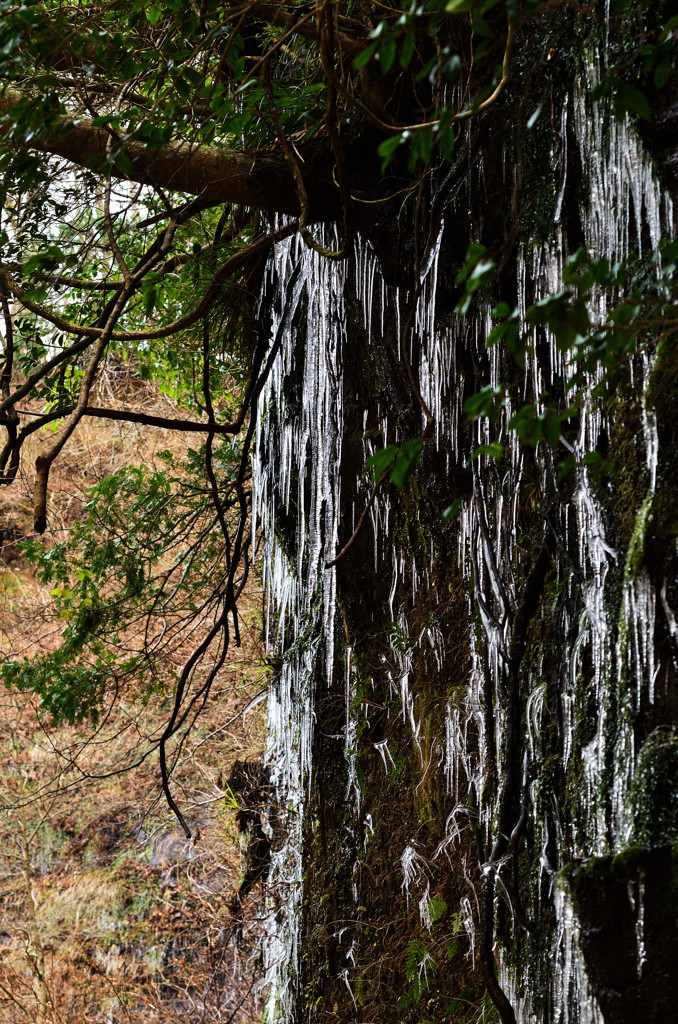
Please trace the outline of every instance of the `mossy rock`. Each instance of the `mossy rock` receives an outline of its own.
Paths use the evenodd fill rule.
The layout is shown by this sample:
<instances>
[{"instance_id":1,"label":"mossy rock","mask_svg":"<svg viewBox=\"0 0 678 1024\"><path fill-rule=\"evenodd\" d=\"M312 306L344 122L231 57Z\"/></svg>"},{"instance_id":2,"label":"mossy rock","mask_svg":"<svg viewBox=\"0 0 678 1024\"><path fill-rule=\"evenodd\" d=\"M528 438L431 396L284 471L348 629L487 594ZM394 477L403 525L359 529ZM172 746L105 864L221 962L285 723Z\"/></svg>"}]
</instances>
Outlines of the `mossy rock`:
<instances>
[{"instance_id":1,"label":"mossy rock","mask_svg":"<svg viewBox=\"0 0 678 1024\"><path fill-rule=\"evenodd\" d=\"M678 913L678 845L665 844L656 848L631 847L615 856L593 858L580 865L569 865L562 873L570 889L580 928L580 944L591 986L599 1003L605 1024L662 1024L675 1020L678 1003L678 973L675 962L675 941Z\"/></svg>"},{"instance_id":2,"label":"mossy rock","mask_svg":"<svg viewBox=\"0 0 678 1024\"><path fill-rule=\"evenodd\" d=\"M648 845L656 845L678 841L678 730L666 727L658 727L647 739L641 751L632 795L633 809L634 837L637 842Z\"/></svg>"}]
</instances>

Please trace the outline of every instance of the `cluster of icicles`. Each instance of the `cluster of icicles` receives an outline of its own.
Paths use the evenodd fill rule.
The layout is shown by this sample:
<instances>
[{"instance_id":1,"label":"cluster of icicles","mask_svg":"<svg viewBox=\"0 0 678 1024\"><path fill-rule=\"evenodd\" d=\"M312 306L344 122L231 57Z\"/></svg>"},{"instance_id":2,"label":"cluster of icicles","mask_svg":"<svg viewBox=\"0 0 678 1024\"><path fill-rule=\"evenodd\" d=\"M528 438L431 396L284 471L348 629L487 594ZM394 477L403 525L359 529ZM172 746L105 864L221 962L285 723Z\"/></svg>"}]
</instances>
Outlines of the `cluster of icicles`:
<instances>
[{"instance_id":1,"label":"cluster of icicles","mask_svg":"<svg viewBox=\"0 0 678 1024\"><path fill-rule=\"evenodd\" d=\"M313 692L334 670L335 569L326 567L338 551L342 445L342 354L346 328L343 307L344 268L291 239L278 245L270 264L261 306L270 311L272 339L283 332L280 350L259 405L253 480L255 532L263 534L263 570L269 643L283 655L269 700L267 757L287 840L274 855L269 889L276 892L276 921L267 938L268 1021L294 1019L303 878L301 840L305 804L312 776ZM618 555L607 542L605 525L582 458L595 448L603 425L600 413L584 405L575 448L577 484L572 504L561 509L560 536L577 538L558 567L566 593L579 587L580 620L560 623L563 637L576 637L558 666L562 719L561 755L564 769L573 755L576 682L586 667L599 711L597 733L582 754L586 789L573 853L582 858L622 848L630 836L629 791L634 775L633 720L642 704L653 701L657 670L652 658L655 598L647 573L625 574L621 627L612 641L603 596L606 574ZM481 630L471 634L471 665L466 700L447 710L444 732L426 743L438 762L421 765L421 772L443 771L455 807L434 857L455 839L470 787L482 793L484 765L491 759L502 769L503 723L499 715L490 759L483 706L486 668L498 696L507 668L510 625L518 598L514 571L520 561L516 524L523 463L518 441L504 428L504 439L510 447L511 471L502 479L475 460L473 496L461 511L458 551L465 578L474 580L469 612L479 617ZM556 223L566 189L568 120L576 135L590 183L590 196L581 213L588 251L616 260L643 249L644 237L655 252L661 235L673 235L673 214L630 127L611 120L606 138L601 135L602 118L589 97L599 71L592 59L585 80L561 111L560 149L552 154L552 166L559 170ZM489 311L472 321L436 328L437 250L427 267L414 328L421 347L420 381L423 397L435 417L434 442L451 462L467 462L472 451L457 451L463 381L454 360L458 347L475 345L480 353L489 328ZM566 892L554 880L561 865L547 852L562 845L551 793L540 791L538 772L529 797L536 830L543 829L542 877L559 922L547 975L553 1024L600 1024L602 1018L588 985L577 943L577 924ZM395 596L433 586L428 565L417 566L398 551L389 530L390 500L384 495L369 511L376 567L387 553L392 569L390 616L393 622L392 654L384 665L415 748L422 750L416 686L408 650L425 643L443 679L442 639L434 627L413 638L408 627L408 602L398 607ZM366 331L383 331L385 318L402 316L399 291L386 285L370 247L358 242L354 258ZM519 259L519 291L523 307L560 288L564 256L558 224L553 242L525 247ZM602 786L605 720L615 671L638 681L635 693L621 712L611 791ZM369 842L373 822L360 822L360 789L355 770L355 723L352 719L354 681L349 650L345 657L347 794L356 833ZM424 926L430 919L428 891L415 844L402 850L403 900L417 899ZM529 680L526 774L539 758L539 733L547 682L537 674ZM513 978L499 952L499 979L521 1022L532 1021L530 985ZM532 360L525 372L537 396L567 371L554 344L547 368ZM655 485L658 443L652 412L644 411L644 434L651 495ZM471 957L475 956L478 902L468 898L461 909ZM482 808L480 823L486 845L491 844L495 806ZM482 164L469 172L466 196L481 193ZM379 446L398 442L384 412ZM478 420L473 446L490 441L488 422ZM387 772L393 764L387 741L374 744ZM499 351L492 349L490 383L499 383ZM356 520L368 485L356 494ZM603 318L606 304L601 295L594 312ZM545 490L552 467L540 465ZM640 891L636 901L641 930L643 909ZM372 442L365 440L365 458L372 453ZM568 566L580 566L577 580ZM350 969L343 979L351 991Z\"/></svg>"}]
</instances>

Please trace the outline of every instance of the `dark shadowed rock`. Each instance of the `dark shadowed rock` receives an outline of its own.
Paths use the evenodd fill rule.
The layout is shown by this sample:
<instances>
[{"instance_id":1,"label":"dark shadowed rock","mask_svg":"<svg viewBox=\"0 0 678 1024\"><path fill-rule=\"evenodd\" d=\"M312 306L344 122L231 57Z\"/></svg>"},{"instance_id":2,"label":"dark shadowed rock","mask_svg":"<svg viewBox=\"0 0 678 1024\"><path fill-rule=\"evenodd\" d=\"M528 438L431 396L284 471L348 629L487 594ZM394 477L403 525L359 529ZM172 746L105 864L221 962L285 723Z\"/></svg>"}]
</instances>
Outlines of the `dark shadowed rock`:
<instances>
[{"instance_id":1,"label":"dark shadowed rock","mask_svg":"<svg viewBox=\"0 0 678 1024\"><path fill-rule=\"evenodd\" d=\"M596 995L606 1024L667 1024L678 1019L678 972L675 956L675 943L678 926L678 849L669 845L651 848L630 848L614 857L593 858L580 866L566 869L574 904L580 923L580 944L588 970L590 983Z\"/></svg>"}]
</instances>

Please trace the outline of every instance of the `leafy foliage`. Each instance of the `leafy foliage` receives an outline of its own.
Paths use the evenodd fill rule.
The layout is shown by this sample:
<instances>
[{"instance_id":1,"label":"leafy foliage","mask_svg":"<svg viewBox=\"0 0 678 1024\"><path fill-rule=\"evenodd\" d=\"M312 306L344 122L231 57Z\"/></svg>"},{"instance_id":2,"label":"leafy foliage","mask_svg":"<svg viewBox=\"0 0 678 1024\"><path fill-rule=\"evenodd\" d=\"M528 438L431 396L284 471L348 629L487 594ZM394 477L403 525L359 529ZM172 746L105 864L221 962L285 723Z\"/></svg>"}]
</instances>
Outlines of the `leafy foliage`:
<instances>
[{"instance_id":1,"label":"leafy foliage","mask_svg":"<svg viewBox=\"0 0 678 1024\"><path fill-rule=\"evenodd\" d=\"M224 588L227 575L221 531L204 475L204 452L190 450L183 465L177 466L167 452L167 470L150 472L144 467L128 467L108 476L90 490L83 517L74 523L66 540L50 548L37 538L23 543L23 552L35 566L38 582L48 585L64 627L61 645L53 653L4 664L1 670L4 683L39 694L42 708L56 722L64 719L71 723L89 718L96 722L104 702L126 682L143 681L142 695L145 700L154 690L168 688L166 655L183 642L187 631L200 634L202 622L210 615ZM214 461L225 493L240 457L238 447L224 441Z\"/></svg>"},{"instance_id":2,"label":"leafy foliage","mask_svg":"<svg viewBox=\"0 0 678 1024\"><path fill-rule=\"evenodd\" d=\"M385 473L389 474L391 481L399 487L403 487L417 466L423 446L423 440L419 438L414 438L401 445L390 445L373 453L366 461L366 465L371 472L375 481L379 480Z\"/></svg>"},{"instance_id":3,"label":"leafy foliage","mask_svg":"<svg viewBox=\"0 0 678 1024\"><path fill-rule=\"evenodd\" d=\"M542 441L552 448L558 447L564 424L576 416L584 394L594 401L602 401L615 385L619 373L642 347L652 346L676 329L675 309L678 292L678 243L666 241L662 245L657 262L640 268L612 266L606 258L593 258L582 247L569 259L563 271L563 288L528 307L523 313L502 301L493 308L492 317L496 322L487 339L488 349L502 342L520 368L536 357L536 333L542 329L563 358L567 374L565 383L567 403L544 392L537 401L520 405L508 420L508 430L516 433L521 442L535 448ZM498 424L509 390L508 385L488 385L465 401L464 410L469 419L486 418L492 424ZM469 283L457 310L464 311L478 291L472 270L459 276ZM502 445L494 443L479 446L474 454L498 458L502 456ZM601 323L594 313L594 298L606 294L608 311ZM485 260L483 274L486 286L492 281L496 267L491 261ZM482 256L475 247L469 254L466 267L477 268Z\"/></svg>"}]
</instances>

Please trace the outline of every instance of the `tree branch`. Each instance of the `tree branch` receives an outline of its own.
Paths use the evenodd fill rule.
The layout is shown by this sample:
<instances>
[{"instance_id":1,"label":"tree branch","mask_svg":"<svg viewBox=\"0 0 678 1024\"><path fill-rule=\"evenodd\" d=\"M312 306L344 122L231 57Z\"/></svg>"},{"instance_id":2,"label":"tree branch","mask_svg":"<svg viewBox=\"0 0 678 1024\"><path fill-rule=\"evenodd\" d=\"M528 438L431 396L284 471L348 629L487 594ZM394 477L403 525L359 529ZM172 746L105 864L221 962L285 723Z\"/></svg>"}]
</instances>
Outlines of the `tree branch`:
<instances>
[{"instance_id":1,"label":"tree branch","mask_svg":"<svg viewBox=\"0 0 678 1024\"><path fill-rule=\"evenodd\" d=\"M169 337L191 326L201 318L213 304L227 280L237 271L262 254L276 242L296 232L296 225L289 224L279 228L269 234L255 239L244 249L230 256L214 274L202 296L193 310L172 323L157 328L137 331L112 331L110 338L116 340L137 341ZM82 326L69 321L58 313L33 301L25 293L25 289L5 270L0 265L0 283L31 312L67 333L77 335L86 339L76 344L87 348L93 339L98 339L104 330L103 326ZM26 393L28 382L10 396L14 402ZM64 358L64 354L60 353L49 362L52 364ZM0 414L8 404L8 400L0 406ZM70 347L70 353L76 352L76 345ZM134 276L137 280L141 273L137 271Z\"/></svg>"},{"instance_id":2,"label":"tree branch","mask_svg":"<svg viewBox=\"0 0 678 1024\"><path fill-rule=\"evenodd\" d=\"M204 423L199 421L179 419L171 417L164 417L121 409L111 409L96 407L87 407L83 412L84 416L129 422L168 429L176 431L210 433L221 435L237 433L239 426L234 424ZM68 410L63 410L63 415L67 415L74 408L70 406Z\"/></svg>"},{"instance_id":3,"label":"tree branch","mask_svg":"<svg viewBox=\"0 0 678 1024\"><path fill-rule=\"evenodd\" d=\"M215 205L225 203L245 205L261 210L297 216L301 210L291 173L285 161L261 154L235 151L219 145L209 146L175 140L158 149L150 149L142 142L131 140L123 149L131 165L130 173L123 173L114 165L109 169L112 176L148 185L199 196L201 201ZM103 129L93 127L90 119L79 115L61 117L53 129L26 141L13 137L14 144L61 157L76 165L101 173L107 161L106 148L112 136ZM339 211L335 187L330 177L326 179L315 170L306 176L311 216L329 219ZM0 125L0 135L10 134L12 127L12 112L25 96L8 86L0 94L0 114L6 115Z\"/></svg>"}]
</instances>

